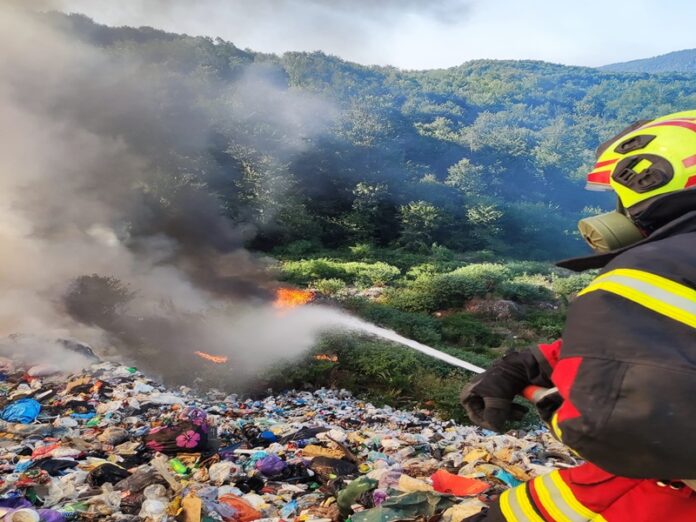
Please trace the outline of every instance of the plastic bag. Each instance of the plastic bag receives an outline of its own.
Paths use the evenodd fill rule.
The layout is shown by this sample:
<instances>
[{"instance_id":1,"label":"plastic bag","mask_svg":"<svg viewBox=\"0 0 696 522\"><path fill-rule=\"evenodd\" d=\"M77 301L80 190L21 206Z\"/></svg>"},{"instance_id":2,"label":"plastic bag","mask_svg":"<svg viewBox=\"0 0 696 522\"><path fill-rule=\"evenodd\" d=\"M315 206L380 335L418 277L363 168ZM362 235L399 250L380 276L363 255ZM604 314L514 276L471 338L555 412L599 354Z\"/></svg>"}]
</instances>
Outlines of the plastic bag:
<instances>
[{"instance_id":1,"label":"plastic bag","mask_svg":"<svg viewBox=\"0 0 696 522\"><path fill-rule=\"evenodd\" d=\"M458 496L472 496L480 494L490 488L490 485L485 482L452 474L444 470L439 470L431 476L434 490L443 493L452 494Z\"/></svg>"},{"instance_id":2,"label":"plastic bag","mask_svg":"<svg viewBox=\"0 0 696 522\"><path fill-rule=\"evenodd\" d=\"M241 498L231 495L225 495L219 499L220 502L232 508L236 511L234 518L225 518L225 522L250 522L262 518L262 514L249 504L248 502Z\"/></svg>"},{"instance_id":3,"label":"plastic bag","mask_svg":"<svg viewBox=\"0 0 696 522\"><path fill-rule=\"evenodd\" d=\"M35 399L26 398L13 402L5 407L0 414L0 418L5 421L23 424L28 424L36 420L41 410L41 405Z\"/></svg>"},{"instance_id":4,"label":"plastic bag","mask_svg":"<svg viewBox=\"0 0 696 522\"><path fill-rule=\"evenodd\" d=\"M167 510L168 500L166 494L166 488L159 484L154 484L146 487L143 492L145 499L143 502L139 515L140 518L149 522L160 522L165 520L167 516Z\"/></svg>"}]
</instances>

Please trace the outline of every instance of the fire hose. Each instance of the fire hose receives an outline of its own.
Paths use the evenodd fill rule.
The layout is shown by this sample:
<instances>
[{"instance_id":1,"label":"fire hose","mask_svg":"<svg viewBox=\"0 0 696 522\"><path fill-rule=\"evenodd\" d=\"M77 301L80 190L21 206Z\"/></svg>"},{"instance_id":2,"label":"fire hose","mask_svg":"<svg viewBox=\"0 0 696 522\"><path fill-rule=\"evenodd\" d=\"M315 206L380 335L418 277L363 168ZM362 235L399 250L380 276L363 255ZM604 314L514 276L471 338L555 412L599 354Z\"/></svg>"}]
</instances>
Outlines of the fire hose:
<instances>
[{"instance_id":1,"label":"fire hose","mask_svg":"<svg viewBox=\"0 0 696 522\"><path fill-rule=\"evenodd\" d=\"M422 351L424 353L454 366L463 368L478 374L483 374L486 370L483 368L462 360L458 358L435 349L428 346L428 352ZM557 392L557 388L547 388L534 385L530 385L525 388L521 395L534 404L538 404L543 399Z\"/></svg>"}]
</instances>

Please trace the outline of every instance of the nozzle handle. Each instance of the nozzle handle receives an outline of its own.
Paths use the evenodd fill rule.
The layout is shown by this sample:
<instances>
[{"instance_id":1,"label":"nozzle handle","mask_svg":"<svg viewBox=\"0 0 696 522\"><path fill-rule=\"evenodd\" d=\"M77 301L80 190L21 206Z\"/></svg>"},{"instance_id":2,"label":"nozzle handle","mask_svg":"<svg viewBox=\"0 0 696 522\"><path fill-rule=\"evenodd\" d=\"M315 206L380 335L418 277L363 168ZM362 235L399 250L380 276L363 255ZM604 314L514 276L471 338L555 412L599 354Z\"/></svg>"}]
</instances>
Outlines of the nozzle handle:
<instances>
[{"instance_id":1,"label":"nozzle handle","mask_svg":"<svg viewBox=\"0 0 696 522\"><path fill-rule=\"evenodd\" d=\"M538 403L547 396L558 392L558 388L555 387L551 388L547 388L535 385L530 385L525 388L521 395L534 404Z\"/></svg>"}]
</instances>

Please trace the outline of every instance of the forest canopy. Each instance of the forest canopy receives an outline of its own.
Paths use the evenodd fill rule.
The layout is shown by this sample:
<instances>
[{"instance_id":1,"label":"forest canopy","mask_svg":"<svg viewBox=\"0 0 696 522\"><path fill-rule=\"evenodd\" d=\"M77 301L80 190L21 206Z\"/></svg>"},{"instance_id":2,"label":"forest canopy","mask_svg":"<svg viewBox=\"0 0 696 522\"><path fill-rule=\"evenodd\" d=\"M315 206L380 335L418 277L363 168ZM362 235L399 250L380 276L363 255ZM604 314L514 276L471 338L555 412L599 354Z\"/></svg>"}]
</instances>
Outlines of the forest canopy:
<instances>
[{"instance_id":1,"label":"forest canopy","mask_svg":"<svg viewBox=\"0 0 696 522\"><path fill-rule=\"evenodd\" d=\"M584 191L584 176L593 163L596 146L633 121L696 107L696 75L683 73L620 73L532 61L472 61L450 69L419 71L353 64L322 53L291 52L278 56L243 50L224 40L171 34L148 28L111 28L99 25L82 15L41 14L50 25L108 53L115 62L130 62L155 128L173 130L152 135L147 128L123 134L126 141L162 173L171 195L181 183L193 184L217 195L221 210L246 233L247 246L260 251L307 251L363 244L422 252L439 245L455 251L487 251L505 257L548 260L578 254L585 250L574 229L579 217L613 206L612 196Z\"/></svg>"}]
</instances>

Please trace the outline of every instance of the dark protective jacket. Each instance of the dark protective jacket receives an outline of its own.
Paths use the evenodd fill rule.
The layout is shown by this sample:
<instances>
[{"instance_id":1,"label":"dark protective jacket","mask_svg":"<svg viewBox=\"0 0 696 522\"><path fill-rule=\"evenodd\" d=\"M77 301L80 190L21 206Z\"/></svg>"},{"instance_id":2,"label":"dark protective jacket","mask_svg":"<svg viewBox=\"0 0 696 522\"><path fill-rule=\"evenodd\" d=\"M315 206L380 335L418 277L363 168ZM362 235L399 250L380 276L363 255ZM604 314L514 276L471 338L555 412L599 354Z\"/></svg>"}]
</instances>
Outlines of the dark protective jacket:
<instances>
[{"instance_id":1,"label":"dark protective jacket","mask_svg":"<svg viewBox=\"0 0 696 522\"><path fill-rule=\"evenodd\" d=\"M554 416L552 425L557 429L560 439L584 458L609 472L626 477L688 479L696 478L696 449L693 444L696 428L695 402L696 398L696 212L636 245L611 258L598 277L578 295L569 308L563 336L563 346L558 350L539 350L540 358L565 401Z\"/></svg>"},{"instance_id":2,"label":"dark protective jacket","mask_svg":"<svg viewBox=\"0 0 696 522\"><path fill-rule=\"evenodd\" d=\"M679 479L696 479L696 417L693 403L696 399L696 211L666 226L638 244L613 253L560 263L572 269L605 268L578 296L569 308L563 339L532 349L547 385L557 386L563 401L549 421L556 436L589 462L584 465L542 476L505 492L489 510L466 520L473 522L548 522L559 521L650 522L658 520L681 522L696 520L696 492Z\"/></svg>"}]
</instances>

